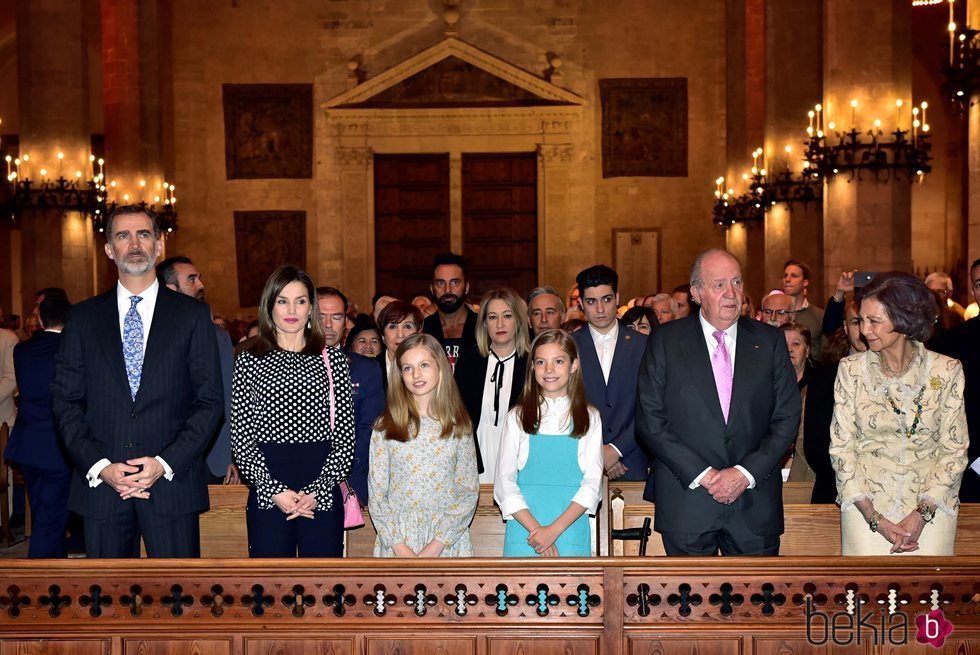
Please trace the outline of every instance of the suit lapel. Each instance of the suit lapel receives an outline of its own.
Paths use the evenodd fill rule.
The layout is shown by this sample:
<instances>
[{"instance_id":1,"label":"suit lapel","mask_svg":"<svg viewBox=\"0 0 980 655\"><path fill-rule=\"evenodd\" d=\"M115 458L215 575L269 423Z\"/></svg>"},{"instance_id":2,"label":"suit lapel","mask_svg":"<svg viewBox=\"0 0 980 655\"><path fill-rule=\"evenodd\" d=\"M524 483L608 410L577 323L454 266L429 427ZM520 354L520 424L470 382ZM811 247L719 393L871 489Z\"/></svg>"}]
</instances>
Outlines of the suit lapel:
<instances>
[{"instance_id":1,"label":"suit lapel","mask_svg":"<svg viewBox=\"0 0 980 655\"><path fill-rule=\"evenodd\" d=\"M159 367L159 361L165 349L168 336L172 336L175 317L177 313L172 305L169 293L174 293L160 284L149 333L147 337L145 353L144 354L140 388L137 393L137 400L139 399L149 377L145 373Z\"/></svg>"},{"instance_id":2,"label":"suit lapel","mask_svg":"<svg viewBox=\"0 0 980 655\"><path fill-rule=\"evenodd\" d=\"M691 364L696 387L713 417L724 427L725 421L722 412L708 350L700 320L696 314L689 320L691 325L683 346L686 361Z\"/></svg>"},{"instance_id":3,"label":"suit lapel","mask_svg":"<svg viewBox=\"0 0 980 655\"><path fill-rule=\"evenodd\" d=\"M619 371L625 364L628 358L627 352L635 335L631 334L632 330L622 325L618 326L617 338L613 356L610 366L609 381L608 387L616 379Z\"/></svg>"},{"instance_id":4,"label":"suit lapel","mask_svg":"<svg viewBox=\"0 0 980 655\"><path fill-rule=\"evenodd\" d=\"M738 324L732 397L728 423L731 425L743 402L750 394L753 372L760 370L758 366L760 355L760 345L758 334L750 320L740 318Z\"/></svg>"},{"instance_id":5,"label":"suit lapel","mask_svg":"<svg viewBox=\"0 0 980 655\"><path fill-rule=\"evenodd\" d=\"M102 310L95 313L96 338L108 363L108 367L112 374L125 388L129 394L129 384L126 375L119 321L119 315L116 297L116 288L114 285L111 290L102 296Z\"/></svg>"},{"instance_id":6,"label":"suit lapel","mask_svg":"<svg viewBox=\"0 0 980 655\"><path fill-rule=\"evenodd\" d=\"M603 389L606 387L594 341L588 325L584 325L580 330L584 336L578 344L580 348L579 355L582 361L583 377L586 380L594 380L596 385L601 385Z\"/></svg>"}]
</instances>

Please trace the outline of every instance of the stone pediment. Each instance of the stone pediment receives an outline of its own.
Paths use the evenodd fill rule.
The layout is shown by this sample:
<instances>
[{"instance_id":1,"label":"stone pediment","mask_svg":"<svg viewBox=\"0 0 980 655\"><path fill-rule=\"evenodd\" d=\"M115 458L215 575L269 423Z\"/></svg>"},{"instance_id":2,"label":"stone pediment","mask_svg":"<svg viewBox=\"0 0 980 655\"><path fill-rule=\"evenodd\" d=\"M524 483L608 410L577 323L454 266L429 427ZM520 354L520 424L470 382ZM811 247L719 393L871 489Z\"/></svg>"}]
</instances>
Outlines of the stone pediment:
<instances>
[{"instance_id":1,"label":"stone pediment","mask_svg":"<svg viewBox=\"0 0 980 655\"><path fill-rule=\"evenodd\" d=\"M586 104L584 99L543 79L455 38L449 38L417 54L325 103L325 109L430 109L508 107L578 107Z\"/></svg>"}]
</instances>

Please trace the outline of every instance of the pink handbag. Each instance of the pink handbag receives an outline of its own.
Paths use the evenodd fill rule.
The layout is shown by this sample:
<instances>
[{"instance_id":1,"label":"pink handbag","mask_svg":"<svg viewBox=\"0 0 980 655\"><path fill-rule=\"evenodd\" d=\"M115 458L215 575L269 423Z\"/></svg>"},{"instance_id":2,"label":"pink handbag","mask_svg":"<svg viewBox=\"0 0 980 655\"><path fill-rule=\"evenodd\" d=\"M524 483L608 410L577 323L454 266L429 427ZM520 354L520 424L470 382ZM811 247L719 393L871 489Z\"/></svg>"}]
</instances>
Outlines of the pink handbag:
<instances>
[{"instance_id":1,"label":"pink handbag","mask_svg":"<svg viewBox=\"0 0 980 655\"><path fill-rule=\"evenodd\" d=\"M355 492L346 481L342 481L338 484L342 494L344 514L344 529L351 529L358 528L365 525L365 521L358 497ZM335 414L334 389L332 371L326 348L323 349L322 357L326 367L328 378L330 426L332 432L335 428Z\"/></svg>"},{"instance_id":2,"label":"pink handbag","mask_svg":"<svg viewBox=\"0 0 980 655\"><path fill-rule=\"evenodd\" d=\"M365 525L365 521L360 504L359 499L354 490L349 486L347 482L343 481L338 484L343 495L344 517L344 529L353 529L361 527Z\"/></svg>"}]
</instances>

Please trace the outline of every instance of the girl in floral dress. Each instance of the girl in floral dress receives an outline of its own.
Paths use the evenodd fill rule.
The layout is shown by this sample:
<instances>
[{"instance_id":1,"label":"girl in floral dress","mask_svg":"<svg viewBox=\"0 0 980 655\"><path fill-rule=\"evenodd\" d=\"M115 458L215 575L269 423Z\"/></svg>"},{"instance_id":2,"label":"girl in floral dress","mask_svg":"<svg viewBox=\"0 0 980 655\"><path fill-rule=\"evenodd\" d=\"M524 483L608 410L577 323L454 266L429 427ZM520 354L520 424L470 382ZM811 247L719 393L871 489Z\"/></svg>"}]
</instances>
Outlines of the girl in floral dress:
<instances>
[{"instance_id":1,"label":"girl in floral dress","mask_svg":"<svg viewBox=\"0 0 980 655\"><path fill-rule=\"evenodd\" d=\"M469 530L479 497L479 485L472 425L460 399L444 349L431 335L415 333L400 344L395 354L396 366L390 381L387 406L372 435L369 477L369 512L377 533L374 557L461 557L474 555Z\"/></svg>"}]
</instances>

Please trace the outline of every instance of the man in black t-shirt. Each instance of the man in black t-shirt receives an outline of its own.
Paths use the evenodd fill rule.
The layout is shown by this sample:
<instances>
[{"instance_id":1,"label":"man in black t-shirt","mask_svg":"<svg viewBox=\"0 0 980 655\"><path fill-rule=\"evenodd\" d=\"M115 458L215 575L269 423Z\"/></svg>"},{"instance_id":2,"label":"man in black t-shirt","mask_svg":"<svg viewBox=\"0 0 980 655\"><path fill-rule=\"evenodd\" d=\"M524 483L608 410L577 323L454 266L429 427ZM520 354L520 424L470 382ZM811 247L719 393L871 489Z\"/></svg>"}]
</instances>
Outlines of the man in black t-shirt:
<instances>
[{"instance_id":1,"label":"man in black t-shirt","mask_svg":"<svg viewBox=\"0 0 980 655\"><path fill-rule=\"evenodd\" d=\"M465 260L460 256L452 252L437 254L433 261L433 278L430 288L433 297L436 301L439 311L426 318L423 323L423 332L434 336L445 348L450 363L455 369L455 363L461 351L465 348L476 345L475 329L477 315L466 305L466 297L469 291L469 284L466 279L467 267Z\"/></svg>"}]
</instances>

